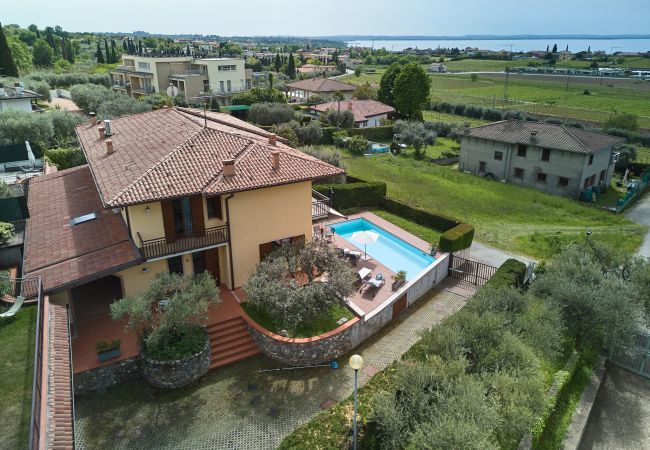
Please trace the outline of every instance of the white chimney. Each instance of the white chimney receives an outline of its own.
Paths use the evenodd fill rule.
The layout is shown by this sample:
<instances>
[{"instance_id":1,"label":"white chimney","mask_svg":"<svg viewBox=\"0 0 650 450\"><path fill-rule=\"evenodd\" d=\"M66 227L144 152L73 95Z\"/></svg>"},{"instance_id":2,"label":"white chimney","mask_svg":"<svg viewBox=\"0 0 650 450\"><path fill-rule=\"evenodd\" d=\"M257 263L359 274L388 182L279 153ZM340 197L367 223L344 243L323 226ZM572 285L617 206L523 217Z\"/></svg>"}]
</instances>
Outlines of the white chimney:
<instances>
[{"instance_id":1,"label":"white chimney","mask_svg":"<svg viewBox=\"0 0 650 450\"><path fill-rule=\"evenodd\" d=\"M106 154L109 155L113 154L114 152L113 143L112 139L108 139L104 142L106 142Z\"/></svg>"},{"instance_id":2,"label":"white chimney","mask_svg":"<svg viewBox=\"0 0 650 450\"><path fill-rule=\"evenodd\" d=\"M92 126L95 126L97 123L96 113L94 112L90 112L89 114Z\"/></svg>"},{"instance_id":3,"label":"white chimney","mask_svg":"<svg viewBox=\"0 0 650 450\"><path fill-rule=\"evenodd\" d=\"M272 164L273 170L277 172L280 168L280 152L276 150L271 152Z\"/></svg>"},{"instance_id":4,"label":"white chimney","mask_svg":"<svg viewBox=\"0 0 650 450\"><path fill-rule=\"evenodd\" d=\"M114 133L112 133L112 128L111 121L107 119L103 121L105 122L104 123L105 134L106 136L110 136Z\"/></svg>"},{"instance_id":5,"label":"white chimney","mask_svg":"<svg viewBox=\"0 0 650 450\"><path fill-rule=\"evenodd\" d=\"M226 177L231 177L235 175L235 160L233 159L223 160L223 175Z\"/></svg>"},{"instance_id":6,"label":"white chimney","mask_svg":"<svg viewBox=\"0 0 650 450\"><path fill-rule=\"evenodd\" d=\"M277 143L277 135L275 134L269 134L268 137L269 144L275 146Z\"/></svg>"},{"instance_id":7,"label":"white chimney","mask_svg":"<svg viewBox=\"0 0 650 450\"><path fill-rule=\"evenodd\" d=\"M98 132L99 132L100 139L104 139L105 135L105 130L104 126L100 125L98 128Z\"/></svg>"}]
</instances>

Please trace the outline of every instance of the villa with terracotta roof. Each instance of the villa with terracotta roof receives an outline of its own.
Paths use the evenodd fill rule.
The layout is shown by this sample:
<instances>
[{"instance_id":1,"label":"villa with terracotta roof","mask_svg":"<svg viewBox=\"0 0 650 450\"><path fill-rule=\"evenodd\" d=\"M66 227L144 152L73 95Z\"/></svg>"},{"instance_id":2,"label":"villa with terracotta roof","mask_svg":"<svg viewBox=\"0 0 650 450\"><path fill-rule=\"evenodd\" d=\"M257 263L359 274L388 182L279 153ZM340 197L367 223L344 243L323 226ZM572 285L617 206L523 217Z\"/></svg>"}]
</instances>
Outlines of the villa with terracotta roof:
<instances>
[{"instance_id":1,"label":"villa with terracotta roof","mask_svg":"<svg viewBox=\"0 0 650 450\"><path fill-rule=\"evenodd\" d=\"M98 340L122 339L120 360L138 357L139 349L136 335L124 330L124 323L113 321L109 315L110 304L117 299L138 294L147 289L158 272L190 274L208 271L221 286L221 298L228 297L229 303L210 312L212 323L227 322L227 327L237 338L231 347L220 344L220 352L213 352L213 368L260 353L240 319L229 314L228 309L234 302L231 292L242 285L260 259L279 246L312 240L313 220L326 218L330 211L326 198L312 192L312 180L344 174L342 170L287 146L276 136L226 114L197 112L190 109L164 108L98 124L90 122L75 129L88 164L33 179L29 187L28 208L31 214L27 222L23 271L25 277L41 277L44 292L52 303L69 307L72 338L72 353L75 375L116 361L98 363L94 349Z\"/></svg>"},{"instance_id":2,"label":"villa with terracotta roof","mask_svg":"<svg viewBox=\"0 0 650 450\"><path fill-rule=\"evenodd\" d=\"M389 114L395 113L395 109L390 106L374 100L357 100L353 99L340 102L334 101L311 106L310 110L317 115L323 114L329 110L346 109L351 111L354 117L355 127L360 128L376 127L381 125L381 121L387 119Z\"/></svg>"},{"instance_id":3,"label":"villa with terracotta roof","mask_svg":"<svg viewBox=\"0 0 650 450\"><path fill-rule=\"evenodd\" d=\"M617 157L615 146L622 143L624 139L578 128L547 123L510 120L506 120L472 128L466 128L461 137L461 146L459 170L470 172L474 174L534 188L550 194L589 199L594 191L600 192L610 186Z\"/></svg>"},{"instance_id":4,"label":"villa with terracotta roof","mask_svg":"<svg viewBox=\"0 0 650 450\"><path fill-rule=\"evenodd\" d=\"M289 98L295 101L300 102L308 101L310 97L314 95L323 96L332 95L336 92L340 92L345 99L352 99L352 94L356 88L355 86L343 83L333 79L325 78L312 78L288 83L287 85Z\"/></svg>"}]
</instances>

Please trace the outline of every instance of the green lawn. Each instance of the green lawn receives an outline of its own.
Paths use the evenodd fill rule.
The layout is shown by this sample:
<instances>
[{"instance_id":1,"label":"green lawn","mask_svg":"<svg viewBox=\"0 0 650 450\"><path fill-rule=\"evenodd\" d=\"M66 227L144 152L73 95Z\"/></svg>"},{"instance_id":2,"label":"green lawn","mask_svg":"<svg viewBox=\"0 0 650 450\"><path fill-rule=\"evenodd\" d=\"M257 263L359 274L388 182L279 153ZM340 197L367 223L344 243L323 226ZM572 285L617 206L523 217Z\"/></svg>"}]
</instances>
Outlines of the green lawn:
<instances>
[{"instance_id":1,"label":"green lawn","mask_svg":"<svg viewBox=\"0 0 650 450\"><path fill-rule=\"evenodd\" d=\"M419 207L451 216L474 225L477 239L490 245L507 250L542 258L552 255L564 244L577 239L583 239L587 228L594 232L591 238L611 244L625 251L634 251L641 243L645 229L618 215L562 197L544 194L536 190L488 180L469 174L462 173L450 167L442 167L423 161L417 161L408 156L377 155L362 158L346 155L344 159L350 175L367 180L381 180L388 184L388 195Z\"/></svg>"},{"instance_id":2,"label":"green lawn","mask_svg":"<svg viewBox=\"0 0 650 450\"><path fill-rule=\"evenodd\" d=\"M424 120L434 122L438 121L460 125L464 125L465 123L469 123L472 127L486 124L491 122L486 120L476 119L458 115L439 112L433 111L423 111L423 116Z\"/></svg>"},{"instance_id":3,"label":"green lawn","mask_svg":"<svg viewBox=\"0 0 650 450\"><path fill-rule=\"evenodd\" d=\"M31 409L36 312L36 307L24 307L12 318L0 319L0 378L2 382L2 395L0 395L0 419L3 431L2 447L10 449L27 448L29 436L29 422Z\"/></svg>"},{"instance_id":4,"label":"green lawn","mask_svg":"<svg viewBox=\"0 0 650 450\"><path fill-rule=\"evenodd\" d=\"M344 317L349 320L355 317L354 313L344 306L340 305L335 305L329 312L329 313L315 322L298 328L295 335L289 337L303 338L317 336L332 330L340 326L335 322ZM253 306L245 302L241 305L248 315L256 322L268 330L278 334L281 330L277 328L269 315L264 311Z\"/></svg>"}]
</instances>

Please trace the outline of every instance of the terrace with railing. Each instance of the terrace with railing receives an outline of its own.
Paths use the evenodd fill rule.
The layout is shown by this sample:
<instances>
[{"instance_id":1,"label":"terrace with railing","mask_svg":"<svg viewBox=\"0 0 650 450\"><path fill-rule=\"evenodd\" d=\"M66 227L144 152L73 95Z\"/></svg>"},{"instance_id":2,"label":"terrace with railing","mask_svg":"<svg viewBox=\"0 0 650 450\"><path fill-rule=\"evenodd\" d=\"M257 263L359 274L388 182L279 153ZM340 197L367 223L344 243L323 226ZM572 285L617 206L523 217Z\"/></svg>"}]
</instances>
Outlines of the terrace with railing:
<instances>
[{"instance_id":1,"label":"terrace with railing","mask_svg":"<svg viewBox=\"0 0 650 450\"><path fill-rule=\"evenodd\" d=\"M204 234L190 233L171 236L165 236L152 239L143 240L139 232L137 235L144 260L153 260L166 257L173 255L185 253L189 251L210 248L228 243L229 238L227 226L220 226L206 229Z\"/></svg>"}]
</instances>

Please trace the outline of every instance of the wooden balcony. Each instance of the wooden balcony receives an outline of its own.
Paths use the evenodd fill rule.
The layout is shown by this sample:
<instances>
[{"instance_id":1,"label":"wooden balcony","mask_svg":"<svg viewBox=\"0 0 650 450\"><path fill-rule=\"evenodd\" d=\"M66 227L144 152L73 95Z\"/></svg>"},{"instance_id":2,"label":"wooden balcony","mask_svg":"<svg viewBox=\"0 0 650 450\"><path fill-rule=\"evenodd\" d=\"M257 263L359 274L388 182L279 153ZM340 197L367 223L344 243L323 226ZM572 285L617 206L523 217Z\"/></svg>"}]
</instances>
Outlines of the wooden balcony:
<instances>
[{"instance_id":1,"label":"wooden balcony","mask_svg":"<svg viewBox=\"0 0 650 450\"><path fill-rule=\"evenodd\" d=\"M198 236L194 233L176 235L171 238L163 237L147 240L143 240L138 232L138 237L140 244L140 249L145 260L151 260L163 258L171 255L175 255L197 250L214 247L228 243L228 231L227 226L220 226L206 229L204 234Z\"/></svg>"}]
</instances>

